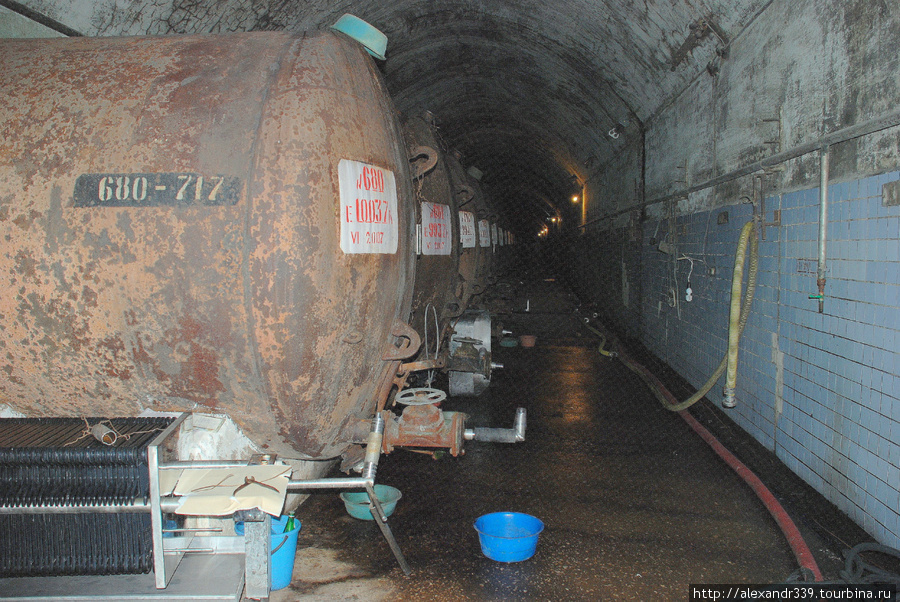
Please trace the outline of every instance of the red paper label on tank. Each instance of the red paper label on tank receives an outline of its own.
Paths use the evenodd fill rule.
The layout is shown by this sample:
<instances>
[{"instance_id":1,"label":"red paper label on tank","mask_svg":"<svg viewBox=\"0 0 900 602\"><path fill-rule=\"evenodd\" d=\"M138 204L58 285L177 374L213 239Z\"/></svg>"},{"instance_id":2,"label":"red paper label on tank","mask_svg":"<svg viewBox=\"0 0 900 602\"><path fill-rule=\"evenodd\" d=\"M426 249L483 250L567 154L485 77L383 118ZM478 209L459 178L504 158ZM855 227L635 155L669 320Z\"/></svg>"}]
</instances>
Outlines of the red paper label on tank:
<instances>
[{"instance_id":1,"label":"red paper label on tank","mask_svg":"<svg viewBox=\"0 0 900 602\"><path fill-rule=\"evenodd\" d=\"M479 237L480 246L485 248L491 246L491 240L490 225L487 219L478 221Z\"/></svg>"},{"instance_id":2,"label":"red paper label on tank","mask_svg":"<svg viewBox=\"0 0 900 602\"><path fill-rule=\"evenodd\" d=\"M422 254L427 255L450 255L452 246L451 239L450 207L446 205L426 202L421 202L422 220Z\"/></svg>"},{"instance_id":3,"label":"red paper label on tank","mask_svg":"<svg viewBox=\"0 0 900 602\"><path fill-rule=\"evenodd\" d=\"M338 170L340 194L341 248L344 253L353 254L393 254L397 252L399 235L396 182L392 171L360 162L343 159L339 162Z\"/></svg>"},{"instance_id":4,"label":"red paper label on tank","mask_svg":"<svg viewBox=\"0 0 900 602\"><path fill-rule=\"evenodd\" d=\"M460 229L460 241L463 248L474 248L476 245L476 233L475 216L473 213L464 211L459 211Z\"/></svg>"}]
</instances>

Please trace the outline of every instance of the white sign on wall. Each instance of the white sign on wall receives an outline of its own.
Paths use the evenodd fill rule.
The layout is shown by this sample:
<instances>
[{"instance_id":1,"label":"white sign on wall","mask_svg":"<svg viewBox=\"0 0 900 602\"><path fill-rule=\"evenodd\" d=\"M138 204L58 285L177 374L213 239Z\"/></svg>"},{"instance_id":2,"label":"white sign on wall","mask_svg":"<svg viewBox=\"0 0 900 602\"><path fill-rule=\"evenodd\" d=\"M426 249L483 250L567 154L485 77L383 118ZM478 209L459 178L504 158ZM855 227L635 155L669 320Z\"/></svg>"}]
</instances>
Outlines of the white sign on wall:
<instances>
[{"instance_id":1,"label":"white sign on wall","mask_svg":"<svg viewBox=\"0 0 900 602\"><path fill-rule=\"evenodd\" d=\"M397 252L399 235L396 182L392 171L360 162L342 159L338 167L340 198L340 238L342 252L349 254L393 254Z\"/></svg>"},{"instance_id":2,"label":"white sign on wall","mask_svg":"<svg viewBox=\"0 0 900 602\"><path fill-rule=\"evenodd\" d=\"M421 219L422 231L422 255L450 255L452 246L451 239L450 207L442 204L423 202L421 206L422 215Z\"/></svg>"},{"instance_id":3,"label":"white sign on wall","mask_svg":"<svg viewBox=\"0 0 900 602\"><path fill-rule=\"evenodd\" d=\"M459 211L460 229L460 240L462 248L474 248L476 245L476 233L475 216L473 213L464 211Z\"/></svg>"},{"instance_id":4,"label":"white sign on wall","mask_svg":"<svg viewBox=\"0 0 900 602\"><path fill-rule=\"evenodd\" d=\"M491 247L490 226L488 220L479 220L478 224L479 236L479 242L481 247Z\"/></svg>"}]
</instances>

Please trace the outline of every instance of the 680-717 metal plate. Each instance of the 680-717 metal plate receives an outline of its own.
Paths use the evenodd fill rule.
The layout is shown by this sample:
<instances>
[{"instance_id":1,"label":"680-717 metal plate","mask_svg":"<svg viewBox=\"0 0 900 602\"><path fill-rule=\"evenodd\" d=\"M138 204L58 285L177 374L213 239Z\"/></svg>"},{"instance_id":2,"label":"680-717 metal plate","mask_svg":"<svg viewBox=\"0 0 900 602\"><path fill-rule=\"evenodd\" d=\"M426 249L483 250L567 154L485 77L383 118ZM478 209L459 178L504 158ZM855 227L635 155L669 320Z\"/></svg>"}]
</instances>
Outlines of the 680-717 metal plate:
<instances>
[{"instance_id":1,"label":"680-717 metal plate","mask_svg":"<svg viewBox=\"0 0 900 602\"><path fill-rule=\"evenodd\" d=\"M118 173L114 174L81 174L76 181L74 191L74 207L105 207L206 206L233 206L239 201L241 192L240 178L235 177L189 173Z\"/></svg>"}]
</instances>

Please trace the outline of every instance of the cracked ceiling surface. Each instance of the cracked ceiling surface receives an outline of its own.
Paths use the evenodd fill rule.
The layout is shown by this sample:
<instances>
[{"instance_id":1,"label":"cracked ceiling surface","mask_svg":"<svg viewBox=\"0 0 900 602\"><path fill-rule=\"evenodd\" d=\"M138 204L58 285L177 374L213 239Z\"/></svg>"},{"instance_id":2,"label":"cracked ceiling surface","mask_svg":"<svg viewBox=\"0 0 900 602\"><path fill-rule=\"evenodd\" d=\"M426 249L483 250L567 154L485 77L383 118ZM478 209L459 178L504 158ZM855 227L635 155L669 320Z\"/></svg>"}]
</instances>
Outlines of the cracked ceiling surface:
<instances>
[{"instance_id":1,"label":"cracked ceiling surface","mask_svg":"<svg viewBox=\"0 0 900 602\"><path fill-rule=\"evenodd\" d=\"M128 35L194 33L281 29L294 30L325 28L349 12L380 28L389 37L387 60L380 64L397 108L406 115L431 110L445 140L463 153L465 162L484 171L483 185L512 230L532 235L535 225L555 210L569 215L574 210L567 201L579 187L612 160L625 144L637 139L656 113L698 77L707 77L730 43L772 0L479 0L417 0L340 2L288 0L106 0L95 1L27 0L20 3L85 35Z\"/></svg>"}]
</instances>

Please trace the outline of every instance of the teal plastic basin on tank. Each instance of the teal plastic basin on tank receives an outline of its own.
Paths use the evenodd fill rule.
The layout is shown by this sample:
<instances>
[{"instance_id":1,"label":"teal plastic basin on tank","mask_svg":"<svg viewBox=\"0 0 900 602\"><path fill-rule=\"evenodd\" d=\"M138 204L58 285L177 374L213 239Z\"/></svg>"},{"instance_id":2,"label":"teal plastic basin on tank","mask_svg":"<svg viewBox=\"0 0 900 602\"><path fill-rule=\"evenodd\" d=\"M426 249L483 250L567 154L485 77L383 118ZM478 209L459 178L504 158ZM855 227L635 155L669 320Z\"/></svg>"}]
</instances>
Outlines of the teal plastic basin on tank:
<instances>
[{"instance_id":1,"label":"teal plastic basin on tank","mask_svg":"<svg viewBox=\"0 0 900 602\"><path fill-rule=\"evenodd\" d=\"M385 55L388 39L382 32L367 22L353 15L345 14L331 27L349 36L360 43L370 55L380 60L386 60Z\"/></svg>"}]
</instances>

